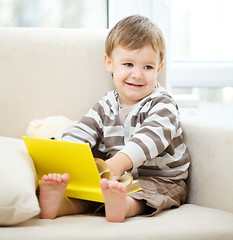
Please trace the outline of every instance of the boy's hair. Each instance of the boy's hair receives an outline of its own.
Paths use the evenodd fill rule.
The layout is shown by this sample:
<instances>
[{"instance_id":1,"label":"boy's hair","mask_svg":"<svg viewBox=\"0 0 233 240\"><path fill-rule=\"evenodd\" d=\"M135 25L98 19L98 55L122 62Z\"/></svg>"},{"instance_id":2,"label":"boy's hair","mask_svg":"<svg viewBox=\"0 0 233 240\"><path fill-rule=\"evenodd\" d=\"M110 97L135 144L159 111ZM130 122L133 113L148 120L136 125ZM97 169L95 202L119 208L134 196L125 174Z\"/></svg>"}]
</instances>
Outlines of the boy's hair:
<instances>
[{"instance_id":1,"label":"boy's hair","mask_svg":"<svg viewBox=\"0 0 233 240\"><path fill-rule=\"evenodd\" d=\"M149 43L155 51L159 53L160 57L160 62L164 61L165 48L165 44L163 35L160 29L147 18L139 15L134 15L125 18L118 22L111 30L108 35L106 39L105 46L105 50L106 54L110 57L115 47L120 46L125 48L129 50L135 50L143 47Z\"/></svg>"}]
</instances>

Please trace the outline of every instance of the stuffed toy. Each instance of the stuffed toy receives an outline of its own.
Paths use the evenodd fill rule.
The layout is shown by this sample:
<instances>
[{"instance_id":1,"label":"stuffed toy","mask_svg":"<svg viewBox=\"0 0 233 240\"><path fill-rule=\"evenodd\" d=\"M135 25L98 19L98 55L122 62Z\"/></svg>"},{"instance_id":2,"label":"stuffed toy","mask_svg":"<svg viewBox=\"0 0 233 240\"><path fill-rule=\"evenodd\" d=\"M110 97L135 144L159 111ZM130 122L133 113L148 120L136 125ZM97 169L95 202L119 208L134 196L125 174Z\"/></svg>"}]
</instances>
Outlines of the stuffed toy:
<instances>
[{"instance_id":1,"label":"stuffed toy","mask_svg":"<svg viewBox=\"0 0 233 240\"><path fill-rule=\"evenodd\" d=\"M62 116L51 116L46 118L37 120L33 120L30 122L28 127L26 131L26 135L30 137L42 138L49 139L57 140L61 139L63 133L67 130L73 127L77 123L74 121L72 121L66 117Z\"/></svg>"}]
</instances>

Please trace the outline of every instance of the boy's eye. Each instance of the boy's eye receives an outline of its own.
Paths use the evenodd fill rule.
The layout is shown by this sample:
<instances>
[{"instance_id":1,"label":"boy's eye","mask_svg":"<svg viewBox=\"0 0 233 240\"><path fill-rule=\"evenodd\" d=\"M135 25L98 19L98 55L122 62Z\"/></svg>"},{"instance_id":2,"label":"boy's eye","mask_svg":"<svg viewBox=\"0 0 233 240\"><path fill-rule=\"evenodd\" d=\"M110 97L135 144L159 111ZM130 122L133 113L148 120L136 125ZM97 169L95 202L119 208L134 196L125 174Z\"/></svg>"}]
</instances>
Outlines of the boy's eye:
<instances>
[{"instance_id":1,"label":"boy's eye","mask_svg":"<svg viewBox=\"0 0 233 240\"><path fill-rule=\"evenodd\" d=\"M133 64L131 63L125 63L123 64L127 67L133 67Z\"/></svg>"},{"instance_id":2,"label":"boy's eye","mask_svg":"<svg viewBox=\"0 0 233 240\"><path fill-rule=\"evenodd\" d=\"M143 68L148 69L153 69L153 67L148 65L147 65Z\"/></svg>"}]
</instances>

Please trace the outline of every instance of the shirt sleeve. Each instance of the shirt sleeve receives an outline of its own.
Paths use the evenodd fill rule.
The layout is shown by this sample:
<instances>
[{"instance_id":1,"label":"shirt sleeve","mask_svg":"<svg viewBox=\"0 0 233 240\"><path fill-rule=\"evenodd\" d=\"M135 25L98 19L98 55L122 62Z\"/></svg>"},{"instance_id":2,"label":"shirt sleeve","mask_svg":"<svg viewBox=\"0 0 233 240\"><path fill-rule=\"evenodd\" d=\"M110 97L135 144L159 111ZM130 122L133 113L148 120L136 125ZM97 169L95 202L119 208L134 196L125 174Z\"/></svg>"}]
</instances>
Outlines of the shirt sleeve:
<instances>
[{"instance_id":1,"label":"shirt sleeve","mask_svg":"<svg viewBox=\"0 0 233 240\"><path fill-rule=\"evenodd\" d=\"M95 146L97 141L97 140L101 134L102 130L101 129L102 121L97 110L99 105L99 103L97 103L94 107L90 109L86 115L80 120L78 124L71 129L65 132L62 136L62 141L76 142L79 143L89 143L91 147L91 148Z\"/></svg>"},{"instance_id":2,"label":"shirt sleeve","mask_svg":"<svg viewBox=\"0 0 233 240\"><path fill-rule=\"evenodd\" d=\"M139 130L133 135L129 141L121 151L123 153L129 156L133 163L133 167L132 171L136 169L140 166L146 161L149 161L156 157L160 154L170 145L173 138L175 138L178 133L179 125L179 115L177 107L175 103L170 96L162 96L157 98L153 101L151 105L152 105Z\"/></svg>"}]
</instances>

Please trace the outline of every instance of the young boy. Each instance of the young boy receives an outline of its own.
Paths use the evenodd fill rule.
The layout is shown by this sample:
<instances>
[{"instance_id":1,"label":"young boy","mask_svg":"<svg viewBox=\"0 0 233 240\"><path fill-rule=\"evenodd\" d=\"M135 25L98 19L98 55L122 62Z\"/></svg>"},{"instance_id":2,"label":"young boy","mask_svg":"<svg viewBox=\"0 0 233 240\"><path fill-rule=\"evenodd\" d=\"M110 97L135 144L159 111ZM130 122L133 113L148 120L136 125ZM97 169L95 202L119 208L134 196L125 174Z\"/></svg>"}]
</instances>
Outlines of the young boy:
<instances>
[{"instance_id":1,"label":"young boy","mask_svg":"<svg viewBox=\"0 0 233 240\"><path fill-rule=\"evenodd\" d=\"M99 151L106 155L106 161L113 175L112 181L101 179L100 184L105 202L105 210L107 221L114 222L123 222L126 217L131 217L140 214L154 215L164 209L181 205L186 199L186 186L184 180L188 175L188 169L190 162L188 151L183 141L177 106L169 94L156 81L158 74L163 67L165 46L161 31L148 19L138 15L134 15L121 20L110 32L106 40L106 49L105 62L106 68L112 75L116 90L108 92L81 120L74 128L63 134L62 140L76 142L89 142L92 148L97 147ZM51 219L62 215L83 213L92 211L97 207L98 203L69 198L64 195L69 179L69 174L50 174L43 177L40 186L40 194L39 199L41 210L41 218L47 218ZM138 192L127 195L125 187L116 181L124 171L129 171L134 177L138 179L142 190Z\"/></svg>"}]
</instances>

